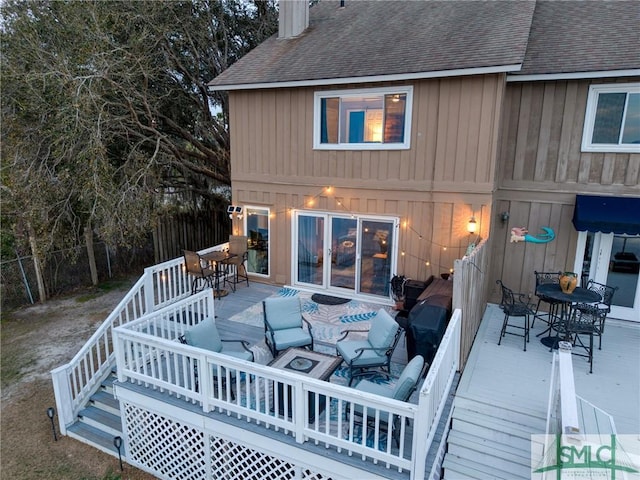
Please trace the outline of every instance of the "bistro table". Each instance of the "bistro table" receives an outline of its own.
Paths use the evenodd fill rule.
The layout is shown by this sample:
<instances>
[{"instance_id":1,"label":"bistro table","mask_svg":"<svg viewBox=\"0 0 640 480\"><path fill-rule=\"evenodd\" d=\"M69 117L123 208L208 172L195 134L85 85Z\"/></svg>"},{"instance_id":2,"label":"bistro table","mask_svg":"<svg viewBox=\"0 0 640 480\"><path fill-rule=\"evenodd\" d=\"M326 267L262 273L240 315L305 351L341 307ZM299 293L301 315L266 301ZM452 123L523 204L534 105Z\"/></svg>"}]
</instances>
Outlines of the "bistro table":
<instances>
[{"instance_id":1,"label":"bistro table","mask_svg":"<svg viewBox=\"0 0 640 480\"><path fill-rule=\"evenodd\" d=\"M224 273L221 268L224 263L230 259L235 257L238 255L223 251L214 251L200 255L201 258L212 265L215 271L215 278L214 295L219 298L228 295L228 291L220 288L220 278Z\"/></svg>"},{"instance_id":2,"label":"bistro table","mask_svg":"<svg viewBox=\"0 0 640 480\"><path fill-rule=\"evenodd\" d=\"M571 313L572 305L576 303L595 303L602 300L602 296L598 292L581 287L576 287L571 294L563 292L559 284L551 283L543 284L538 287L538 294L558 301L560 302L560 316L557 323L552 323L549 329L549 335L540 340L544 345L552 349L556 348L559 340L559 326L568 319ZM551 336L551 330L558 332L555 336Z\"/></svg>"},{"instance_id":3,"label":"bistro table","mask_svg":"<svg viewBox=\"0 0 640 480\"><path fill-rule=\"evenodd\" d=\"M343 361L341 357L331 355L294 347L288 349L282 353L271 362L270 361L269 366L283 370L300 374L324 381L328 381L332 374ZM283 383L277 382L277 401L279 414L291 416L293 411L291 386L288 385L286 395ZM308 392L308 412L309 422L313 423L315 419L315 400L316 394ZM323 395L318 395L318 414L322 413L326 405L326 397Z\"/></svg>"}]
</instances>

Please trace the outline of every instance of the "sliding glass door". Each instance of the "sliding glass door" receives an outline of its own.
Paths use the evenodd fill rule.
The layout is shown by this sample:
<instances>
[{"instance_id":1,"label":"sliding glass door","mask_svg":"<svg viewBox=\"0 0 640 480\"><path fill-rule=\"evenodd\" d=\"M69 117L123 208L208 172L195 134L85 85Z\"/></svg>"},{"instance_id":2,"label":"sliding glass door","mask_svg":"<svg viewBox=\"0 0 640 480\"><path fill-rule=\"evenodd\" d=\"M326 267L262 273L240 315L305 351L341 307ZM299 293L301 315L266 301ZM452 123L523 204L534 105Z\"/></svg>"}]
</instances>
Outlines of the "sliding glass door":
<instances>
[{"instance_id":1,"label":"sliding glass door","mask_svg":"<svg viewBox=\"0 0 640 480\"><path fill-rule=\"evenodd\" d=\"M389 282L397 250L395 236L397 229L397 219L389 219L359 216L348 216L318 212L299 211L294 214L294 234L293 243L296 247L293 277L295 284L337 292L389 297Z\"/></svg>"}]
</instances>

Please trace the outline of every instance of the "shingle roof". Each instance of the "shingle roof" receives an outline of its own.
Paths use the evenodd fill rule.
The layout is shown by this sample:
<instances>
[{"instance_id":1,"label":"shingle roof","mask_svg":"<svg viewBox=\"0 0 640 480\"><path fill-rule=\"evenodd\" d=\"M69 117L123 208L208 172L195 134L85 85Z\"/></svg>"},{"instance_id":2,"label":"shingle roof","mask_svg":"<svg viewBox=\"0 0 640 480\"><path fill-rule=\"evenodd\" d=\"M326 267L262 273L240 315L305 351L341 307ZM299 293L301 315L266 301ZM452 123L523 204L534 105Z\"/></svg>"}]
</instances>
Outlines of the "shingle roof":
<instances>
[{"instance_id":1,"label":"shingle roof","mask_svg":"<svg viewBox=\"0 0 640 480\"><path fill-rule=\"evenodd\" d=\"M576 1L538 0L535 11L527 50L523 67L519 74L539 74L636 69L640 68L640 2L636 0L628 1L582 0Z\"/></svg>"},{"instance_id":2,"label":"shingle roof","mask_svg":"<svg viewBox=\"0 0 640 480\"><path fill-rule=\"evenodd\" d=\"M269 38L210 83L215 88L341 79L445 73L450 70L463 70L499 67L514 74L540 75L546 74L640 69L640 0L410 0L394 1L372 0L346 0L344 9L338 1L320 0L309 12L309 28L297 38L289 39Z\"/></svg>"},{"instance_id":3,"label":"shingle roof","mask_svg":"<svg viewBox=\"0 0 640 480\"><path fill-rule=\"evenodd\" d=\"M211 85L229 85L285 82L337 78L392 75L460 69L467 69L521 64L524 57L535 1L528 0L476 1L453 0L435 1L416 0L410 1L346 0L344 8L340 8L340 2L322 0L310 9L308 29L299 37L285 40L272 36L211 82Z\"/></svg>"}]
</instances>

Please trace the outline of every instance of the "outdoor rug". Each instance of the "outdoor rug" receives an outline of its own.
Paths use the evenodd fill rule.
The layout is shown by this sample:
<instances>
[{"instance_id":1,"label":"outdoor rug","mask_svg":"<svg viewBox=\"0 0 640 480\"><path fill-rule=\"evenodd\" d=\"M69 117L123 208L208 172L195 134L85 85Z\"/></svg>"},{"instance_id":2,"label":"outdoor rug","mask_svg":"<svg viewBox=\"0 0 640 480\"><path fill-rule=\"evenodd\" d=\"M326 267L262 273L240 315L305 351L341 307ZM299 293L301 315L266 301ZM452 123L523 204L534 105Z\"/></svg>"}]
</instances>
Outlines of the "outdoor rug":
<instances>
[{"instance_id":1,"label":"outdoor rug","mask_svg":"<svg viewBox=\"0 0 640 480\"><path fill-rule=\"evenodd\" d=\"M312 295L309 293L290 288L282 288L273 296L287 297L296 296L300 298L302 311L305 318L311 323L314 340L314 350L324 353L335 355L335 343L342 335L342 330L362 330L364 333L350 333L349 339L366 338L366 332L370 327L370 321L377 313L380 308L387 310L393 317L395 313L389 307L353 300L349 300L345 303L337 305L327 305L317 303L311 299ZM261 302L231 317L229 321L260 327L264 326L262 302ZM267 364L274 358L266 345L263 341L252 347L256 363ZM340 368L335 372L339 375Z\"/></svg>"},{"instance_id":2,"label":"outdoor rug","mask_svg":"<svg viewBox=\"0 0 640 480\"><path fill-rule=\"evenodd\" d=\"M314 351L328 354L336 355L335 343L342 335L341 331L349 329L365 331L361 333L351 333L348 338L366 337L366 332L370 327L370 320L377 315L380 308L387 310L393 317L396 313L389 307L367 303L356 300L349 300L345 303L334 305L319 304L313 300L311 293L289 288L281 288L274 296L287 297L296 296L300 298L302 310L305 317L311 324L314 338ZM264 326L262 304L261 302L231 317L229 321L262 327ZM392 386L401 373L404 365L391 361L391 380L381 374L375 374L367 376L367 380ZM264 340L251 347L255 357L255 362L266 365L274 359ZM331 383L347 386L350 378L348 366L341 364L329 379ZM325 421L328 415L333 429L337 427L337 406L334 399L327 407L326 411L321 415L321 421ZM386 443L386 434L382 435L380 448L384 450ZM360 426L354 432L356 442L360 441ZM367 444L373 446L373 439L367 434ZM402 348L400 343L397 348Z\"/></svg>"}]
</instances>

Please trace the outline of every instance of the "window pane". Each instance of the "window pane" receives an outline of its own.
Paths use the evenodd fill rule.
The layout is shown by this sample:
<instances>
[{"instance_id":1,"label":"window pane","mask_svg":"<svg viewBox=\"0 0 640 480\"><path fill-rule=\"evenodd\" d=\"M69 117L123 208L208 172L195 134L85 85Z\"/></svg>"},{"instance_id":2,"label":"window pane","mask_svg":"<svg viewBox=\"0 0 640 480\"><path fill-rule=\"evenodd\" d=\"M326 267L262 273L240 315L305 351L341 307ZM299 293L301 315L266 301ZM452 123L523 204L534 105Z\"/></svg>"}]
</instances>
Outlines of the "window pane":
<instances>
[{"instance_id":1,"label":"window pane","mask_svg":"<svg viewBox=\"0 0 640 480\"><path fill-rule=\"evenodd\" d=\"M385 108L384 131L384 143L400 143L404 142L405 117L406 101L406 94L393 94L385 96Z\"/></svg>"},{"instance_id":2,"label":"window pane","mask_svg":"<svg viewBox=\"0 0 640 480\"><path fill-rule=\"evenodd\" d=\"M247 265L247 272L268 275L269 273L269 210L257 208L246 208L246 231L248 232L249 242Z\"/></svg>"},{"instance_id":3,"label":"window pane","mask_svg":"<svg viewBox=\"0 0 640 480\"><path fill-rule=\"evenodd\" d=\"M618 144L622 122L622 120L627 93L601 93L598 97L598 101L592 139L592 143L597 144Z\"/></svg>"},{"instance_id":4,"label":"window pane","mask_svg":"<svg viewBox=\"0 0 640 480\"><path fill-rule=\"evenodd\" d=\"M625 123L622 140L622 144L640 144L640 93L631 93L629 96L625 120Z\"/></svg>"},{"instance_id":5,"label":"window pane","mask_svg":"<svg viewBox=\"0 0 640 480\"><path fill-rule=\"evenodd\" d=\"M381 142L382 138L382 121L383 97L379 93L366 96L361 96L345 97L341 99L340 110L340 143L352 143Z\"/></svg>"},{"instance_id":6,"label":"window pane","mask_svg":"<svg viewBox=\"0 0 640 480\"><path fill-rule=\"evenodd\" d=\"M338 143L339 119L339 98L323 98L321 101L321 143Z\"/></svg>"}]
</instances>

